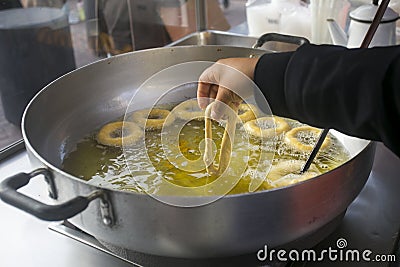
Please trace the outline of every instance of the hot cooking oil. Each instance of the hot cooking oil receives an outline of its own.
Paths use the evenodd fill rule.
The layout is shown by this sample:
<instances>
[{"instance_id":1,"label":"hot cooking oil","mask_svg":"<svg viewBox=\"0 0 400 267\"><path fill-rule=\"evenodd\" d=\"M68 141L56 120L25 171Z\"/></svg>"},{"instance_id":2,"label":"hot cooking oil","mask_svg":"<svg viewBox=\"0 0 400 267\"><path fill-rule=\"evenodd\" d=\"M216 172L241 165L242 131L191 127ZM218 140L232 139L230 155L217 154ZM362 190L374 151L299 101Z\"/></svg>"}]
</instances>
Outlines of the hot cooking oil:
<instances>
[{"instance_id":1,"label":"hot cooking oil","mask_svg":"<svg viewBox=\"0 0 400 267\"><path fill-rule=\"evenodd\" d=\"M95 137L96 133L87 136L78 143L75 150L69 153L64 159L62 168L69 173L98 186L109 188L139 192L149 191L156 194L162 188L164 179L169 182L182 187L198 187L211 183L220 177L208 174L205 169L198 171L186 171L181 166L189 165L191 161L196 160L202 157L204 133L204 121L192 120L186 124L179 133L179 150L187 160L179 162L179 166L170 160L176 155L167 154L172 152L162 146L161 130L145 131L145 146L131 146L125 149L105 146L98 143ZM265 168L285 160L306 160L309 152L297 151L286 144L282 135L278 137L272 142L264 142L247 134L242 127L238 126L235 136L235 142L230 165L233 169L238 166L244 170L239 170L239 178L229 193L236 194L248 192L252 173L257 172L260 162L260 153L267 153L263 160L268 161ZM334 136L330 134L330 145L326 150L320 151L313 163L322 174L344 163L349 159L349 155L345 148ZM221 142L224 131L224 126L213 121L213 140L216 146L216 158L218 159ZM267 190L273 187L268 179L264 180L257 190ZM305 126L297 121L286 119L291 128ZM315 138L311 136L298 136L307 143L313 143ZM243 161L247 164L244 169ZM300 170L293 170L294 174Z\"/></svg>"}]
</instances>

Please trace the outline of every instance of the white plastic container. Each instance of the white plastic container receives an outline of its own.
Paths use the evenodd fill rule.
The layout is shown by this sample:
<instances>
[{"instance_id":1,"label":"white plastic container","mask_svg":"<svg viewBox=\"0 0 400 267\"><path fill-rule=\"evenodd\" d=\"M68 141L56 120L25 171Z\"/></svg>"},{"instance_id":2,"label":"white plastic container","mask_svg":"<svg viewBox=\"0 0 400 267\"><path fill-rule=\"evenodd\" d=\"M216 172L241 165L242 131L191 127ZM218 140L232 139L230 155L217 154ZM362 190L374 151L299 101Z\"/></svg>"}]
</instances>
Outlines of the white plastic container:
<instances>
[{"instance_id":1,"label":"white plastic container","mask_svg":"<svg viewBox=\"0 0 400 267\"><path fill-rule=\"evenodd\" d=\"M395 11L400 14L400 0L391 0L389 4L389 8L390 7ZM397 44L400 44L400 19L398 19L396 25L396 34Z\"/></svg>"},{"instance_id":2,"label":"white plastic container","mask_svg":"<svg viewBox=\"0 0 400 267\"><path fill-rule=\"evenodd\" d=\"M254 36L259 36L265 33L274 32L305 37L309 39L311 36L311 14L308 8L300 4L300 0L253 0L247 2L246 9L247 20L249 31L249 35Z\"/></svg>"},{"instance_id":3,"label":"white plastic container","mask_svg":"<svg viewBox=\"0 0 400 267\"><path fill-rule=\"evenodd\" d=\"M316 44L333 44L329 32L327 19L335 19L340 26L344 29L346 24L347 17L350 9L350 5L349 1L345 0L310 0L310 7L312 15L312 36L311 41ZM372 0L366 0L372 3Z\"/></svg>"}]
</instances>

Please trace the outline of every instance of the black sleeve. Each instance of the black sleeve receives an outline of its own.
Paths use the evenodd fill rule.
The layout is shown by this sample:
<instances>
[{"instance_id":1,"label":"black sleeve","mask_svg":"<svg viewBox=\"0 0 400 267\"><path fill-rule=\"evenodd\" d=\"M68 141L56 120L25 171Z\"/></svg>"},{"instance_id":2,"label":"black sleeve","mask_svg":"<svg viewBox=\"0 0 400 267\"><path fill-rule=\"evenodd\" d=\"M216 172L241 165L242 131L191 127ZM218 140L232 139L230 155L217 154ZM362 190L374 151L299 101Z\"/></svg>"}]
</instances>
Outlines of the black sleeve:
<instances>
[{"instance_id":1,"label":"black sleeve","mask_svg":"<svg viewBox=\"0 0 400 267\"><path fill-rule=\"evenodd\" d=\"M22 8L22 6L19 0L0 0L0 10L2 10L14 8Z\"/></svg>"},{"instance_id":2,"label":"black sleeve","mask_svg":"<svg viewBox=\"0 0 400 267\"><path fill-rule=\"evenodd\" d=\"M363 49L347 49L343 47L324 45L320 46L312 45L304 45L296 51L289 53L266 54L261 57L257 64L254 75L254 79L269 103L274 114L295 119L320 128L332 128L353 136L382 142L400 157L400 46Z\"/></svg>"}]
</instances>

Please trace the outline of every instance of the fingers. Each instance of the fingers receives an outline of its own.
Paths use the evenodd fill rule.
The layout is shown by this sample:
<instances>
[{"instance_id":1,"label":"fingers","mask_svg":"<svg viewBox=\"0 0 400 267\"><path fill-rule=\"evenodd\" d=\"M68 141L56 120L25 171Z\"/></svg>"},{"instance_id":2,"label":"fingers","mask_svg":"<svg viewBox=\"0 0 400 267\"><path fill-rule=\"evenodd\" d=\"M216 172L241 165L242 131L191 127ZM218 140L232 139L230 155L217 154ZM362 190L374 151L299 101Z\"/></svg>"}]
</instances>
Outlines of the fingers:
<instances>
[{"instance_id":1,"label":"fingers","mask_svg":"<svg viewBox=\"0 0 400 267\"><path fill-rule=\"evenodd\" d=\"M251 81L241 71L244 67L240 64L236 69L234 62L241 59L231 59L232 63L228 64L227 60L221 60L207 69L200 75L197 90L198 103L200 108L205 109L212 100L210 99L215 99L219 101L213 108L211 115L214 119L218 119L222 118L225 111L225 106L239 105L242 100L237 94L226 88L234 88L241 96L243 92L241 89L251 87L245 82Z\"/></svg>"},{"instance_id":2,"label":"fingers","mask_svg":"<svg viewBox=\"0 0 400 267\"><path fill-rule=\"evenodd\" d=\"M210 94L211 84L206 83L202 82L199 82L198 85L197 92L197 96L198 104L201 109L205 109L209 103L209 96Z\"/></svg>"},{"instance_id":3,"label":"fingers","mask_svg":"<svg viewBox=\"0 0 400 267\"><path fill-rule=\"evenodd\" d=\"M214 99L218 100L214 106L211 112L211 117L216 120L222 119L226 111L227 106L235 105L239 105L241 101L240 97L230 90L224 87L217 84L212 84L203 82L199 82L197 91L197 95L198 103L200 108L205 109L210 103Z\"/></svg>"},{"instance_id":4,"label":"fingers","mask_svg":"<svg viewBox=\"0 0 400 267\"><path fill-rule=\"evenodd\" d=\"M198 104L201 109L205 109L210 102L210 99L215 99L216 96L218 91L219 76L219 72L218 65L215 64L208 68L200 75L199 80L197 91Z\"/></svg>"},{"instance_id":5,"label":"fingers","mask_svg":"<svg viewBox=\"0 0 400 267\"><path fill-rule=\"evenodd\" d=\"M219 91L219 86L215 84L213 84L210 86L210 90L209 95L210 100L215 99L216 99L217 95Z\"/></svg>"},{"instance_id":6,"label":"fingers","mask_svg":"<svg viewBox=\"0 0 400 267\"><path fill-rule=\"evenodd\" d=\"M240 98L234 93L230 90L219 85L217 94L215 99L217 100L215 104L211 113L212 118L217 120L221 119L226 112L226 108L228 108L228 106L235 105L239 105L237 104Z\"/></svg>"},{"instance_id":7,"label":"fingers","mask_svg":"<svg viewBox=\"0 0 400 267\"><path fill-rule=\"evenodd\" d=\"M203 83L199 83L197 93L197 97L200 108L205 109L210 103L214 99L218 100L213 108L211 116L212 118L217 120L222 118L222 117L225 112L225 107L234 104L239 105L238 99L240 98L228 89L218 85L214 84Z\"/></svg>"}]
</instances>

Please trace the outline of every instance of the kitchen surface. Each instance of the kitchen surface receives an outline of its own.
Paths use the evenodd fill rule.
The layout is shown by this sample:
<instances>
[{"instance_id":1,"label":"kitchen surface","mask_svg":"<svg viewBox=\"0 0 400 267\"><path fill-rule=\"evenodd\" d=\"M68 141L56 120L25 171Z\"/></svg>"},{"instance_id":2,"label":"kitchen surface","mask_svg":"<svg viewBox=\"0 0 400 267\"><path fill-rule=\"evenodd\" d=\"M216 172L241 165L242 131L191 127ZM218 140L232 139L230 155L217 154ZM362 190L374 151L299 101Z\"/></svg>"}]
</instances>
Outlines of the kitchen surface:
<instances>
[{"instance_id":1,"label":"kitchen surface","mask_svg":"<svg viewBox=\"0 0 400 267\"><path fill-rule=\"evenodd\" d=\"M3 203L0 203L2 218L9 217L7 220L3 220L0 227L2 238L5 242L1 249L1 266L51 266L55 265L60 266L133 266L100 251L79 243L72 239L61 235L49 230L49 222L40 221ZM20 171L30 172L31 168L26 153L22 151L4 161L1 165L0 174L4 177L12 175ZM43 182L39 179L30 185L32 190L36 190L45 189ZM46 190L42 190L44 195L47 195Z\"/></svg>"},{"instance_id":2,"label":"kitchen surface","mask_svg":"<svg viewBox=\"0 0 400 267\"><path fill-rule=\"evenodd\" d=\"M158 46L165 48L172 56L173 61L180 62L184 60L183 52L199 60L210 59L215 60L212 47L205 47L207 56L200 55L201 48L190 54L190 45L219 45L214 50L228 56L237 54L244 57L270 52L290 51L303 44L305 37L315 43L332 43L351 46L360 39L356 34L346 39L343 29L362 30L355 24L356 19L339 15L344 13L362 17L357 8L372 1L330 1L331 9L317 1L248 1L240 0L220 1L208 0L215 12L200 4L203 1L192 1L193 7L185 1L179 1L180 7L169 4L157 8L159 14L149 27L147 19L154 15L152 3L129 1L117 7L107 6L107 1L68 0L64 1L48 1L62 11L54 14L50 23L59 27L58 36L64 36L68 51L53 50L57 57L65 53L66 62L61 71L77 68L104 58L110 58L82 73L76 74L77 80L70 86L57 82L49 87L65 89L53 95L65 100L61 108L76 106L78 111L86 108L64 92L75 92L86 96L94 87L115 86L114 92L100 90L95 99L113 99L100 105L88 103L93 111L106 111L119 115L126 105L125 83L138 87L142 82L127 80L132 78L126 68L116 65L122 63L139 73L138 78L152 72L147 68L140 69L135 62L128 63L123 60L126 52ZM309 231L311 224L320 222L326 213L318 208L340 206L343 200L352 197L341 191L315 206L319 215L310 219L303 227L307 234L276 249L311 249L317 253L328 249L370 251L371 262L355 260L331 260L327 257L320 261L262 260L263 247L246 254L229 257L194 259L155 256L148 253L134 251L99 240L76 225L86 226L88 214L95 214L105 232L118 231L117 227L124 227L129 218L119 218L116 229L111 227L115 223L107 194L67 181L59 173L52 178L37 175L18 192L39 200L49 205L70 200L71 191L76 195L76 191L90 199L84 216L78 215L68 220L43 221L0 200L0 236L3 241L0 245L0 266L212 266L391 266L400 266L400 204L398 190L400 186L400 159L380 143L369 145L359 153L366 162L361 162L357 157L350 161L345 172L329 173L333 189L335 178L344 181L350 171L361 178L351 184L353 192L357 192L355 199L345 211L332 218L317 229ZM30 147L24 146L17 121L19 117L0 105L0 182L20 172L29 173L41 165ZM65 120L64 125L55 120L55 114L42 114L37 125L28 121L27 128L34 144L48 153L65 153L65 143L59 149L56 141L76 123ZM151 242L159 250L180 253L165 229L173 228L174 218L183 218L180 209L167 213L144 198L139 198L132 210L146 208L141 202L148 204L154 212L163 212L166 226L151 220L146 227L157 226L161 233L159 238L150 234L144 240L139 228L128 231L125 235L133 240L139 232L141 237L132 243L143 242L147 250ZM388 28L375 41L386 40L379 45L395 45L400 36L398 14L393 11L382 18ZM256 50L249 50L265 30L303 37L286 40L292 44L282 44L282 40L268 41ZM79 89L85 80L80 77L94 77L115 64L118 71L100 84L92 79L85 86L86 93ZM68 188L57 201L48 196L58 191L51 187ZM325 21L326 17L332 16L332 21L316 28L311 16ZM44 140L38 129L49 125L51 134ZM219 229L224 233L241 226L240 221ZM233 242L225 244L225 251L235 251L241 246ZM39 5L47 1L20 1L24 7ZM160 70L168 66L166 57L154 68ZM218 213L228 211L229 217L239 213L229 206ZM77 132L83 132L97 123L89 121ZM289 221L281 220L289 225L288 231L281 234L283 239L293 231ZM155 61L154 55L147 52L147 58L137 56L137 62L150 58ZM201 213L206 216L218 216L213 209ZM261 18L267 16L269 23L259 28ZM59 110L56 104L48 103L46 110ZM315 190L322 194L328 187L316 185ZM113 201L120 198L124 201L133 200L126 196L113 196ZM400 1L392 1L391 8L400 9ZM373 171L369 174L361 167L369 168L371 162ZM27 118L36 117L35 106ZM137 223L143 232L147 231L145 224ZM301 225L301 215L292 223ZM275 216L279 219L286 218L276 211ZM140 40L146 30L152 33ZM119 82L118 77L125 77L127 82ZM0 17L0 30L8 24L3 24ZM44 11L46 7L40 7L35 13ZM368 178L364 187L362 175ZM47 33L42 35L45 44ZM42 22L31 27L36 29ZM68 118L77 117L75 112ZM192 19L187 21L182 14ZM376 144L375 156L372 150ZM253 229L245 229L251 234ZM132 14L140 16L133 19ZM303 197L308 200L307 192ZM15 20L17 24L24 20ZM261 221L255 225L264 225ZM293 195L301 193L292 191Z\"/></svg>"}]
</instances>

